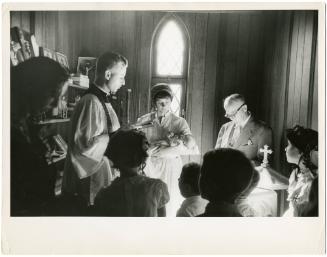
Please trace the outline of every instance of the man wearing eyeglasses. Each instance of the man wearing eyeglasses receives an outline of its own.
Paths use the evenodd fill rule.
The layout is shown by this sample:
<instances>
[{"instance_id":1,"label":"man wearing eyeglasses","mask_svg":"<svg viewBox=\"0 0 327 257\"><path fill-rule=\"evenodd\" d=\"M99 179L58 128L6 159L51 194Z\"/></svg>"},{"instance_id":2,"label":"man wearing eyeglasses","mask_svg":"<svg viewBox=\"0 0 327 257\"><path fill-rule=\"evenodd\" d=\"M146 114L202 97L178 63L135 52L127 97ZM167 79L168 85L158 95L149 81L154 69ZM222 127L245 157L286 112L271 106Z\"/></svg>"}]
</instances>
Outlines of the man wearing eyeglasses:
<instances>
[{"instance_id":1,"label":"man wearing eyeglasses","mask_svg":"<svg viewBox=\"0 0 327 257\"><path fill-rule=\"evenodd\" d=\"M263 156L259 149L266 145L272 148L272 130L263 122L256 119L255 118L248 109L247 105L243 96L239 94L233 94L224 99L225 117L231 120L231 121L224 124L221 128L219 132L215 148L233 148L242 151L246 156L248 158L253 161L255 165L260 165Z\"/></svg>"}]
</instances>

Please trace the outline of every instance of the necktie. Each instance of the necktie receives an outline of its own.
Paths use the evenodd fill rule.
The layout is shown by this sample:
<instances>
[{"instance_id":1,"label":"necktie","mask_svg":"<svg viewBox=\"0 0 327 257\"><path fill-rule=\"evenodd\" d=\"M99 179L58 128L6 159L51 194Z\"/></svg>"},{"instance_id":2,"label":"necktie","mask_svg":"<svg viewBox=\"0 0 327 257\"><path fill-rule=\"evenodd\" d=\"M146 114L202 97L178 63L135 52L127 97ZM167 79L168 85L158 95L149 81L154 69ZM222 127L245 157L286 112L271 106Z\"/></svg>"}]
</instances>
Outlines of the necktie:
<instances>
[{"instance_id":1,"label":"necktie","mask_svg":"<svg viewBox=\"0 0 327 257\"><path fill-rule=\"evenodd\" d=\"M230 133L228 141L229 143L227 144L231 147L233 147L238 138L240 134L240 131L241 127L236 125L234 125Z\"/></svg>"}]
</instances>

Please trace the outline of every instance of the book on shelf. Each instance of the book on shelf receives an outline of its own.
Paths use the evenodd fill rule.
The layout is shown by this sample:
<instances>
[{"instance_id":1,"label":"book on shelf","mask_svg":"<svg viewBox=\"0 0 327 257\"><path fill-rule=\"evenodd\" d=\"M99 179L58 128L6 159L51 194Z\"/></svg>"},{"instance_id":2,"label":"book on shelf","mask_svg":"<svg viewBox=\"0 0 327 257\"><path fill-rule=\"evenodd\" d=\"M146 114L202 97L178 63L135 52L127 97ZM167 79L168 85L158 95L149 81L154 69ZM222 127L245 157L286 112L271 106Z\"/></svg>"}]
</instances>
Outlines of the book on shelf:
<instances>
[{"instance_id":1,"label":"book on shelf","mask_svg":"<svg viewBox=\"0 0 327 257\"><path fill-rule=\"evenodd\" d=\"M54 140L59 148L61 148L59 149L65 153L67 153L68 146L67 145L67 144L63 138L58 134L53 136Z\"/></svg>"},{"instance_id":2,"label":"book on shelf","mask_svg":"<svg viewBox=\"0 0 327 257\"><path fill-rule=\"evenodd\" d=\"M90 87L89 86L89 80L88 76L81 74L77 75L79 76L72 76L72 81L74 85L76 85L86 88Z\"/></svg>"},{"instance_id":3,"label":"book on shelf","mask_svg":"<svg viewBox=\"0 0 327 257\"><path fill-rule=\"evenodd\" d=\"M39 55L45 57L47 57L56 61L57 61L56 54L56 52L54 50L41 46L39 48Z\"/></svg>"},{"instance_id":4,"label":"book on shelf","mask_svg":"<svg viewBox=\"0 0 327 257\"><path fill-rule=\"evenodd\" d=\"M39 45L38 45L36 40L35 35L31 34L30 39L32 47L34 53L34 57L38 57L39 55Z\"/></svg>"},{"instance_id":5,"label":"book on shelf","mask_svg":"<svg viewBox=\"0 0 327 257\"><path fill-rule=\"evenodd\" d=\"M35 51L32 47L36 47L36 41L34 36L31 38L32 35L28 32L18 27L12 27L11 30L11 39L15 42L19 42L22 52L25 61L35 56ZM33 44L32 42L33 40Z\"/></svg>"},{"instance_id":6,"label":"book on shelf","mask_svg":"<svg viewBox=\"0 0 327 257\"><path fill-rule=\"evenodd\" d=\"M52 149L48 152L47 157L47 161L49 165L57 162L66 158L68 148L67 144L63 138L58 134L56 135L54 135L47 140L48 143L49 141L50 149Z\"/></svg>"}]
</instances>

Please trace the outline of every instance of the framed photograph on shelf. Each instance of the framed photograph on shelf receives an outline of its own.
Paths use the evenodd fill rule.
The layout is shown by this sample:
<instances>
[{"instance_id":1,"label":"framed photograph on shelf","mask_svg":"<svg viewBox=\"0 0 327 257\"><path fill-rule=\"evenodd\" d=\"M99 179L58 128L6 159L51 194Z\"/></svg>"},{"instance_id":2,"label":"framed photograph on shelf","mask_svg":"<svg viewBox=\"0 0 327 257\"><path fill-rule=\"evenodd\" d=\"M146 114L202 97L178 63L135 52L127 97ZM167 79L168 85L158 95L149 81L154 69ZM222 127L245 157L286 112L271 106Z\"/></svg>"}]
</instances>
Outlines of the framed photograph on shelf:
<instances>
[{"instance_id":1,"label":"framed photograph on shelf","mask_svg":"<svg viewBox=\"0 0 327 257\"><path fill-rule=\"evenodd\" d=\"M68 69L69 69L69 66L67 56L61 53L57 52L56 53L56 57L58 62L64 67Z\"/></svg>"},{"instance_id":2,"label":"framed photograph on shelf","mask_svg":"<svg viewBox=\"0 0 327 257\"><path fill-rule=\"evenodd\" d=\"M88 76L89 80L92 81L94 80L96 64L97 57L78 57L77 72L77 74L81 74L87 76Z\"/></svg>"},{"instance_id":3,"label":"framed photograph on shelf","mask_svg":"<svg viewBox=\"0 0 327 257\"><path fill-rule=\"evenodd\" d=\"M39 55L39 47L36 40L35 35L31 34L30 38L31 44L34 54L35 57L38 57Z\"/></svg>"},{"instance_id":4,"label":"framed photograph on shelf","mask_svg":"<svg viewBox=\"0 0 327 257\"><path fill-rule=\"evenodd\" d=\"M42 47L40 47L39 50L40 57L41 56L47 57L56 61L57 60L56 57L55 51L52 50L48 48Z\"/></svg>"}]
</instances>

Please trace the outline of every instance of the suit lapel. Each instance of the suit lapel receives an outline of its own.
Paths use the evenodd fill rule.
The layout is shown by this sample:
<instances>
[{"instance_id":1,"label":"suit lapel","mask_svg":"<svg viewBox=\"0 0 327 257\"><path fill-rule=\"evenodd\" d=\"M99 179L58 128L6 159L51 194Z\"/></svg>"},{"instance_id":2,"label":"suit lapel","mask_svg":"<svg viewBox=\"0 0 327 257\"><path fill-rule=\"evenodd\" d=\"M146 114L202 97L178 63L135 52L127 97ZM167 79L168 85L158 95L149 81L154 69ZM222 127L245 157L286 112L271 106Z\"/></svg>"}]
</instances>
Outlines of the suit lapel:
<instances>
[{"instance_id":1,"label":"suit lapel","mask_svg":"<svg viewBox=\"0 0 327 257\"><path fill-rule=\"evenodd\" d=\"M253 128L254 126L253 117L250 117L249 121L247 123L243 129L242 129L239 137L235 143L234 148L239 148L240 146L247 145L248 143L249 138L251 138L253 134Z\"/></svg>"}]
</instances>

